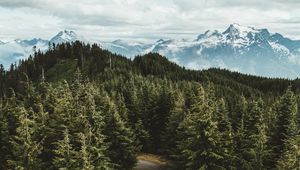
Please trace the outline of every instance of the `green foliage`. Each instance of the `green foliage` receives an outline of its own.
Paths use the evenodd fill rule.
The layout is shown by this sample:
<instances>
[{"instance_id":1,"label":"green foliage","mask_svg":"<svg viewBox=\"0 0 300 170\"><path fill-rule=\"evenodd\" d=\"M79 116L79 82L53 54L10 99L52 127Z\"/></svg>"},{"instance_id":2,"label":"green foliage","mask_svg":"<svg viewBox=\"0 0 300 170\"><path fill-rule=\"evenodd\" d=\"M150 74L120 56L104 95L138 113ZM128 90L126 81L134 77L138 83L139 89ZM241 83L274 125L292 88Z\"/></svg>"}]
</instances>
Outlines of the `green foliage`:
<instances>
[{"instance_id":1,"label":"green foliage","mask_svg":"<svg viewBox=\"0 0 300 170\"><path fill-rule=\"evenodd\" d=\"M278 158L282 153L284 149L285 141L295 133L297 132L297 123L295 122L297 111L297 104L296 99L294 94L291 90L291 88L288 88L285 93L280 99L277 106L276 111L276 125L274 131L272 135L272 139L271 141L274 149L273 150L275 157L275 159L279 159Z\"/></svg>"},{"instance_id":2,"label":"green foliage","mask_svg":"<svg viewBox=\"0 0 300 170\"><path fill-rule=\"evenodd\" d=\"M16 130L16 134L14 135L10 141L12 146L12 156L8 161L8 166L13 169L22 169L26 170L35 169L40 169L39 164L40 166L40 160L37 156L41 153L42 147L42 142L44 141L36 141L32 138L36 132L36 126L34 120L30 119L30 116L27 111L24 107L18 107L13 110L12 114L17 114L19 115L18 122L18 126Z\"/></svg>"},{"instance_id":3,"label":"green foliage","mask_svg":"<svg viewBox=\"0 0 300 170\"><path fill-rule=\"evenodd\" d=\"M56 144L56 148L54 151L56 155L53 161L54 164L58 169L67 170L76 168L74 166L76 162L75 156L76 152L73 148L72 144L71 143L68 129L66 128L63 134L63 139L59 140Z\"/></svg>"},{"instance_id":4,"label":"green foliage","mask_svg":"<svg viewBox=\"0 0 300 170\"><path fill-rule=\"evenodd\" d=\"M220 139L220 132L218 131L217 122L213 120L213 114L215 110L214 104L209 97L208 99L209 94L205 93L204 89L200 86L197 92L197 96L195 96L191 110L191 112L187 115L182 123L181 128L183 128L184 138L180 140L179 147L181 153L185 160L183 162L186 169L214 169L219 168L226 165L220 164L224 158L223 157L221 152Z\"/></svg>"},{"instance_id":5,"label":"green foliage","mask_svg":"<svg viewBox=\"0 0 300 170\"><path fill-rule=\"evenodd\" d=\"M246 75L225 70L213 69L198 71L186 69L168 61L165 57L155 53L137 56L134 61L102 49L96 44L86 44L78 42L51 45L48 51L44 53L39 51L18 65L13 65L8 72L0 67L0 169L123 169L132 169L136 162L136 156L139 151L165 155L173 162L173 169L297 169L299 165L299 131L300 125L299 96L300 80L271 79Z\"/></svg>"}]
</instances>

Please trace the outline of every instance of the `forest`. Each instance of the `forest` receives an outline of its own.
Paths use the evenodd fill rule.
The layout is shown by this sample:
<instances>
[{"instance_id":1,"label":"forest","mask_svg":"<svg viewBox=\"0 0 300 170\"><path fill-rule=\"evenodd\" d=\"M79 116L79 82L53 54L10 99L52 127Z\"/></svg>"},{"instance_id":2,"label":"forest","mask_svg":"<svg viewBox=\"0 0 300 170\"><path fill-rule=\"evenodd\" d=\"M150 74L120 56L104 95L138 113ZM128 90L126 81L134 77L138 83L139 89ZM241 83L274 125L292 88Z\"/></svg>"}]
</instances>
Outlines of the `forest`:
<instances>
[{"instance_id":1,"label":"forest","mask_svg":"<svg viewBox=\"0 0 300 170\"><path fill-rule=\"evenodd\" d=\"M240 169L258 170L267 169L300 169L300 80L294 80L258 77L216 68L200 71L183 68L154 52L130 59L103 49L98 44L87 44L77 41L72 43L50 44L46 52L36 51L27 59L11 65L10 69L6 70L0 64L0 169L35 170L53 169L68 170L130 170L136 165L138 153L150 153L166 156L170 161L169 169L181 170Z\"/></svg>"}]
</instances>

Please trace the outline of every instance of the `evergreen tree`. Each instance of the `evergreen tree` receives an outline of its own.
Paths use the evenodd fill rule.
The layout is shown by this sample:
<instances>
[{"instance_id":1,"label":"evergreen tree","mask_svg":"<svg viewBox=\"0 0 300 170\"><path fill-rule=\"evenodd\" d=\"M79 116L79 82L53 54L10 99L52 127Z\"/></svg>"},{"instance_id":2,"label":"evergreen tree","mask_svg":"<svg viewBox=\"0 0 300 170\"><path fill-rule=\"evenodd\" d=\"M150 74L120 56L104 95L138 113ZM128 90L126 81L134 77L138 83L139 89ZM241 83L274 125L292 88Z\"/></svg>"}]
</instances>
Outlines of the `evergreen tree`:
<instances>
[{"instance_id":1,"label":"evergreen tree","mask_svg":"<svg viewBox=\"0 0 300 170\"><path fill-rule=\"evenodd\" d=\"M117 169L130 169L135 165L136 161L137 152L133 137L133 135L129 128L127 128L117 112L113 112L108 115L109 117L107 121L106 133L107 135L108 140L110 143L110 145L108 149L110 151L109 154L110 159L116 164L119 166L115 168Z\"/></svg>"},{"instance_id":2,"label":"evergreen tree","mask_svg":"<svg viewBox=\"0 0 300 170\"><path fill-rule=\"evenodd\" d=\"M289 108L289 114L287 115L289 119L285 121L287 121L284 127L286 128L283 141L284 143L283 150L278 161L277 167L280 169L299 169L300 167L300 130L298 125L297 116L297 103L293 100L295 100L293 93L292 93L289 88L286 93L283 97L282 100L285 102L284 97L290 97L290 103L282 103L285 104L291 104L290 106L294 107L293 108Z\"/></svg>"},{"instance_id":3,"label":"evergreen tree","mask_svg":"<svg viewBox=\"0 0 300 170\"><path fill-rule=\"evenodd\" d=\"M82 133L79 133L81 148L77 157L79 157L81 161L80 162L79 166L82 167L79 169L86 170L92 170L96 167L94 167L91 159L92 159L92 156L89 150L89 141L88 137L90 137ZM90 135L89 133L88 135Z\"/></svg>"},{"instance_id":4,"label":"evergreen tree","mask_svg":"<svg viewBox=\"0 0 300 170\"><path fill-rule=\"evenodd\" d=\"M172 156L178 154L177 148L176 145L180 138L180 135L178 131L179 126L182 121L183 121L184 117L184 108L185 102L183 96L183 94L177 91L176 90L175 94L171 95L171 102L170 117L169 115L168 120L166 123L166 129L163 134L162 138L164 147L164 149L167 155Z\"/></svg>"},{"instance_id":5,"label":"evergreen tree","mask_svg":"<svg viewBox=\"0 0 300 170\"><path fill-rule=\"evenodd\" d=\"M295 169L295 170L300 168L300 136L298 133L297 135L290 137L289 137L287 141L286 139L284 151L279 160L278 159L277 168L280 169Z\"/></svg>"},{"instance_id":6,"label":"evergreen tree","mask_svg":"<svg viewBox=\"0 0 300 170\"><path fill-rule=\"evenodd\" d=\"M10 150L9 145L9 127L6 113L3 104L1 99L0 102L0 169L8 169L7 166L6 160L8 159L9 154Z\"/></svg>"},{"instance_id":7,"label":"evergreen tree","mask_svg":"<svg viewBox=\"0 0 300 170\"><path fill-rule=\"evenodd\" d=\"M273 149L273 153L274 157L273 159L275 162L278 158L278 156L282 154L284 148L284 144L286 140L290 137L293 132L290 129L290 124L293 123L293 124L296 122L290 122L295 120L294 116L295 118L297 111L297 106L296 99L294 94L291 90L291 88L288 88L285 93L280 99L278 103L278 105L276 109L277 113L276 112L277 118L275 129L272 135L272 140L271 138Z\"/></svg>"},{"instance_id":8,"label":"evergreen tree","mask_svg":"<svg viewBox=\"0 0 300 170\"><path fill-rule=\"evenodd\" d=\"M75 166L74 166L76 162L75 156L76 152L73 147L71 143L68 129L67 127L64 131L63 135L63 139L59 140L56 144L56 148L54 151L56 155L53 161L53 165L54 164L56 168L63 170L71 170L75 168Z\"/></svg>"},{"instance_id":9,"label":"evergreen tree","mask_svg":"<svg viewBox=\"0 0 300 170\"><path fill-rule=\"evenodd\" d=\"M218 130L217 123L213 119L213 113L215 108L211 107L212 101L206 97L210 95L205 94L205 92L202 87L199 87L197 96L195 96L191 110L191 113L188 114L181 125L184 130L184 138L179 144L179 148L183 157L183 162L186 169L213 169L222 167L221 163L223 159L220 146L220 134Z\"/></svg>"},{"instance_id":10,"label":"evergreen tree","mask_svg":"<svg viewBox=\"0 0 300 170\"><path fill-rule=\"evenodd\" d=\"M104 118L105 122L104 135L106 135L106 142L109 143L108 151L108 155L111 161L116 164L115 169L123 169L125 170L130 169L134 166L136 162L137 150L137 145L135 142L134 135L130 128L126 127L126 125L121 118L115 107L115 105L103 90L102 91L99 99L98 100L98 105L102 112L106 113Z\"/></svg>"},{"instance_id":11,"label":"evergreen tree","mask_svg":"<svg viewBox=\"0 0 300 170\"><path fill-rule=\"evenodd\" d=\"M24 107L19 107L14 111L17 111L19 115L18 126L17 130L16 131L16 135L12 136L11 143L13 148L12 153L13 153L12 157L8 162L9 167L13 169L23 169L25 170L40 169L40 160L38 157L41 152L42 148L42 142L44 141L35 141L32 137L36 131L35 122L29 117L28 113Z\"/></svg>"},{"instance_id":12,"label":"evergreen tree","mask_svg":"<svg viewBox=\"0 0 300 170\"><path fill-rule=\"evenodd\" d=\"M233 141L233 133L231 123L229 119L228 112L228 111L226 107L225 100L222 98L219 102L218 100L216 111L214 117L218 124L218 130L220 133L221 138L220 139L220 147L223 149L222 154L224 158L224 162L222 163L228 167L226 168L233 168L234 166L234 159L233 148L234 150Z\"/></svg>"},{"instance_id":13,"label":"evergreen tree","mask_svg":"<svg viewBox=\"0 0 300 170\"><path fill-rule=\"evenodd\" d=\"M246 133L248 138L245 138L248 140L249 144L248 153L250 158L251 166L254 169L262 169L267 168L265 164L270 155L267 144L268 140L268 137L266 133L266 123L264 119L263 103L262 99L257 100L259 101L254 101L250 103L249 110L250 108L249 114L249 118L246 122Z\"/></svg>"}]
</instances>

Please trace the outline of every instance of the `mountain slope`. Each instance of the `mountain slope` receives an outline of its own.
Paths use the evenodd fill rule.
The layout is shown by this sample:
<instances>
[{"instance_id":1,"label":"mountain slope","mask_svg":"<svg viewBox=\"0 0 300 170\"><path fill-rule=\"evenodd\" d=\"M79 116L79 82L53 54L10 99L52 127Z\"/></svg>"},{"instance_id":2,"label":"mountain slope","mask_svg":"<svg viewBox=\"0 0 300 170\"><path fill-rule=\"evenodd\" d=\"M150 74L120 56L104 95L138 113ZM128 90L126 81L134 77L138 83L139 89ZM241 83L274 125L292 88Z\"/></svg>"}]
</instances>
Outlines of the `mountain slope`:
<instances>
[{"instance_id":1,"label":"mountain slope","mask_svg":"<svg viewBox=\"0 0 300 170\"><path fill-rule=\"evenodd\" d=\"M9 68L10 64L20 61L19 60L28 58L30 54L32 54L37 50L45 51L49 48L49 43L53 44L60 44L66 42L70 42L82 39L73 31L63 30L65 31L60 31L59 33L49 40L46 40L38 38L34 38L30 40L22 40L18 39L7 43L0 42L0 63L4 65L5 68Z\"/></svg>"},{"instance_id":2,"label":"mountain slope","mask_svg":"<svg viewBox=\"0 0 300 170\"><path fill-rule=\"evenodd\" d=\"M65 31L61 31L55 36L50 40L50 43L53 43L58 44L66 42L70 42L74 41L79 40L79 38L77 34L73 31L63 30Z\"/></svg>"},{"instance_id":3,"label":"mountain slope","mask_svg":"<svg viewBox=\"0 0 300 170\"><path fill-rule=\"evenodd\" d=\"M253 27L243 26L236 24L231 24L227 29L222 32L217 30L209 30L197 36L194 40L178 39L173 39L165 40L161 39L153 43L127 42L122 40L118 40L110 42L101 42L101 47L108 50L132 59L137 55L145 54L151 52L155 52L165 56L170 60L178 64L187 68L194 69L223 68L248 74L268 77L297 78L300 74L300 41L287 38L278 33L272 34L266 29L258 29ZM6 43L0 42L0 63L8 68L11 63L16 62L21 59L27 58L34 51L33 46L43 51L47 50L50 43L58 44L78 40L84 41L85 40L72 31L65 30L60 32L55 36L49 40L39 39L35 38L31 40L17 40Z\"/></svg>"},{"instance_id":4,"label":"mountain slope","mask_svg":"<svg viewBox=\"0 0 300 170\"><path fill-rule=\"evenodd\" d=\"M258 29L251 27L242 26L238 24L231 24L226 30L222 32L215 30L213 31L209 30L204 33L199 35L195 40L189 41L184 39L180 40L160 40L152 44L144 44L138 47L139 50L135 50L135 46L128 44L120 46L123 50L116 49L108 46L107 49L125 55L134 55L132 54L128 54L127 51L138 51L135 55L150 52L158 52L173 61L188 68L197 69L205 69L213 67L224 68L249 74L271 77L282 77L295 78L300 75L300 41L295 41L284 37L280 34L277 33L273 34L266 29ZM140 52L144 47L147 50Z\"/></svg>"}]
</instances>

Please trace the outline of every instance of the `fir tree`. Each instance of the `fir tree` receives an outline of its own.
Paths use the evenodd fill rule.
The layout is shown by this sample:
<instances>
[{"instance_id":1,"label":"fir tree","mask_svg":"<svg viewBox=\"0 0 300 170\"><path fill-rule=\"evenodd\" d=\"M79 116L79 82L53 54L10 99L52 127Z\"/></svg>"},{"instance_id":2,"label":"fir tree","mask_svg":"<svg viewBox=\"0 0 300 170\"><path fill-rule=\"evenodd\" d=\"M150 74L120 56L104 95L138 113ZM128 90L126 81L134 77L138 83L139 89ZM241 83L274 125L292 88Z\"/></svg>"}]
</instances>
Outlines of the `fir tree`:
<instances>
[{"instance_id":1,"label":"fir tree","mask_svg":"<svg viewBox=\"0 0 300 170\"><path fill-rule=\"evenodd\" d=\"M9 145L9 127L6 112L5 114L4 104L2 104L2 100L0 100L0 169L8 169L6 160L8 159L9 154L10 150Z\"/></svg>"},{"instance_id":2,"label":"fir tree","mask_svg":"<svg viewBox=\"0 0 300 170\"><path fill-rule=\"evenodd\" d=\"M162 143L165 145L164 148L168 155L173 156L176 154L178 154L177 148L176 146L179 139L180 139L178 129L181 122L183 121L184 117L184 108L185 102L183 96L183 94L179 92L175 92L175 94L171 95L171 100L172 102L170 112L170 117L169 115L168 120L166 123L166 129L164 133L163 134L162 138L164 142Z\"/></svg>"},{"instance_id":3,"label":"fir tree","mask_svg":"<svg viewBox=\"0 0 300 170\"><path fill-rule=\"evenodd\" d=\"M136 145L134 140L134 136L130 129L126 127L120 116L114 107L114 103L111 103L110 106L111 107L105 118L106 122L105 133L107 137L107 140L110 144L108 149L109 151L109 157L112 161L114 163L118 166L114 167L117 169L130 169L135 165L136 161L136 154L137 150Z\"/></svg>"},{"instance_id":4,"label":"fir tree","mask_svg":"<svg viewBox=\"0 0 300 170\"><path fill-rule=\"evenodd\" d=\"M234 149L233 142L233 133L231 123L229 119L228 112L224 99L222 98L217 104L217 108L214 118L217 121L218 125L218 131L219 131L221 136L220 141L220 145L223 150L222 153L224 157L225 162L222 164L227 165L228 168L233 168L234 166L234 160L233 147Z\"/></svg>"},{"instance_id":5,"label":"fir tree","mask_svg":"<svg viewBox=\"0 0 300 170\"><path fill-rule=\"evenodd\" d=\"M94 167L91 159L92 159L92 156L89 150L90 139L89 139L91 134L88 134L88 136L82 133L79 133L80 142L81 146L81 148L77 157L79 157L81 161L80 162L79 166L81 166L81 168L79 169L86 170L92 170L96 167Z\"/></svg>"},{"instance_id":6,"label":"fir tree","mask_svg":"<svg viewBox=\"0 0 300 170\"><path fill-rule=\"evenodd\" d=\"M290 99L290 103L283 103L286 104L291 104L290 106L294 107L293 108L289 108L288 119L284 127L286 128L285 131L285 139L283 139L284 144L282 153L278 161L277 167L280 169L299 169L300 167L300 130L298 125L297 116L297 103L293 100L295 100L293 93L292 93L289 88L286 93L281 100L286 101L282 99L284 99L288 96Z\"/></svg>"},{"instance_id":7,"label":"fir tree","mask_svg":"<svg viewBox=\"0 0 300 170\"><path fill-rule=\"evenodd\" d=\"M248 143L249 141L248 147L249 145L248 151L252 168L257 169L262 169L266 168L266 162L270 155L268 145L267 147L268 137L266 133L266 123L264 119L263 103L262 99L257 100L259 101L254 101L250 104L249 109L250 109L249 114L249 119L250 120L246 121L247 126L246 126Z\"/></svg>"},{"instance_id":8,"label":"fir tree","mask_svg":"<svg viewBox=\"0 0 300 170\"><path fill-rule=\"evenodd\" d=\"M53 165L54 164L56 168L63 170L70 170L75 168L74 166L76 162L75 156L76 152L73 147L70 140L69 131L67 127L64 131L63 135L63 139L59 140L56 144L56 148L54 151L56 155L53 161Z\"/></svg>"},{"instance_id":9,"label":"fir tree","mask_svg":"<svg viewBox=\"0 0 300 170\"><path fill-rule=\"evenodd\" d=\"M36 132L35 122L29 117L28 113L24 107L19 107L15 109L20 114L19 118L18 127L16 131L16 135L12 137L11 142L13 148L12 153L13 153L12 157L8 162L9 167L13 169L22 169L27 170L36 169L40 169L40 160L38 157L41 152L42 148L42 142L44 141L35 141L32 137Z\"/></svg>"},{"instance_id":10,"label":"fir tree","mask_svg":"<svg viewBox=\"0 0 300 170\"><path fill-rule=\"evenodd\" d=\"M221 163L223 159L221 152L220 143L220 135L217 126L217 122L214 121L212 116L215 108L211 107L212 101L206 97L210 95L205 94L205 92L202 87L199 87L197 92L198 92L194 99L191 111L186 117L181 125L184 130L184 138L179 144L179 148L184 158L183 161L185 169L209 169L220 168L222 167Z\"/></svg>"},{"instance_id":11,"label":"fir tree","mask_svg":"<svg viewBox=\"0 0 300 170\"><path fill-rule=\"evenodd\" d=\"M286 141L294 132L290 130L290 125L292 124L290 123L295 124L295 118L297 111L297 105L295 96L291 90L291 88L288 88L285 93L280 99L278 103L278 105L276 109L277 113L276 112L277 118L275 129L272 135L272 139L273 151L275 158L272 159L276 161L278 158L278 156L282 154L284 148L284 144Z\"/></svg>"}]
</instances>

